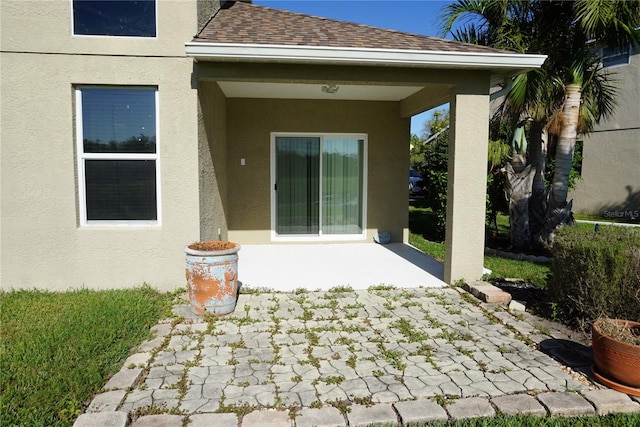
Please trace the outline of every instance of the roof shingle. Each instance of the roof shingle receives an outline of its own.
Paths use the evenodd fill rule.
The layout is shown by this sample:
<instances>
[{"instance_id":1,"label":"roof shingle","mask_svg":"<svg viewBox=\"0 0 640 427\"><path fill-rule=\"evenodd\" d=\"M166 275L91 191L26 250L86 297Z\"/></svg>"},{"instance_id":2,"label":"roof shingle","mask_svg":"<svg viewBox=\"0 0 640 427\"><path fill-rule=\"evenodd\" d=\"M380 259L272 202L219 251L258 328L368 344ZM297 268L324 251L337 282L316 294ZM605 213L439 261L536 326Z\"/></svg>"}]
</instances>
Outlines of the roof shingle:
<instances>
[{"instance_id":1,"label":"roof shingle","mask_svg":"<svg viewBox=\"0 0 640 427\"><path fill-rule=\"evenodd\" d=\"M493 53L512 53L488 47L462 43L449 40L402 32L353 23L318 17L241 2L229 2L214 15L193 41L198 42L268 45L287 45L319 47L381 49L448 52Z\"/></svg>"}]
</instances>

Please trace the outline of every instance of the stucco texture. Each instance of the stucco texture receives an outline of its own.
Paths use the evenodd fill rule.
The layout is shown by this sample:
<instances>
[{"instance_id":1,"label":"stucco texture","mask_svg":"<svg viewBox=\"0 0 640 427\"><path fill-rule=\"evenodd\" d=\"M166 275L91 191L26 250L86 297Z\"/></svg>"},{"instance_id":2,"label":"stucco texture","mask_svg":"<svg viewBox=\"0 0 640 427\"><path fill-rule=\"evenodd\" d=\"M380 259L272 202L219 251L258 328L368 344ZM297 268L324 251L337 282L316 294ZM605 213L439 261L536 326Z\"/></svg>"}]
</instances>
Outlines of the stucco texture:
<instances>
[{"instance_id":1,"label":"stucco texture","mask_svg":"<svg viewBox=\"0 0 640 427\"><path fill-rule=\"evenodd\" d=\"M2 33L2 49L19 52L44 52L66 54L158 56L184 56L184 43L190 40L197 31L197 6L195 1L185 0L157 1L157 38L76 36L72 35L72 0L60 0L3 0L1 21Z\"/></svg>"},{"instance_id":2,"label":"stucco texture","mask_svg":"<svg viewBox=\"0 0 640 427\"><path fill-rule=\"evenodd\" d=\"M73 36L71 1L2 1L1 33L2 37L1 210L1 248L0 285L4 288L44 288L56 290L84 287L95 289L133 287L145 282L164 291L186 286L183 246L199 239L198 161L197 140L197 89L192 86L193 60L185 56L184 45L197 30L197 4L186 0L157 2L157 38ZM158 142L160 177L159 189L161 221L151 226L82 226L79 217L74 90L77 85L135 85L156 87L159 93Z\"/></svg>"},{"instance_id":3,"label":"stucco texture","mask_svg":"<svg viewBox=\"0 0 640 427\"><path fill-rule=\"evenodd\" d=\"M1 287L41 287L56 290L81 287L100 288L129 287L146 282L157 288L167 290L184 285L184 262L183 245L199 239L199 217L197 175L196 94L190 83L191 59L79 57L81 56L4 54L2 58L2 143L1 150L2 198ZM159 91L159 159L162 224L150 227L92 227L79 225L74 116L74 84L137 85L156 85Z\"/></svg>"},{"instance_id":4,"label":"stucco texture","mask_svg":"<svg viewBox=\"0 0 640 427\"><path fill-rule=\"evenodd\" d=\"M200 206L200 240L228 240L227 212L227 100L223 92L215 82L207 81L200 81L198 90L199 106L198 135Z\"/></svg>"},{"instance_id":5,"label":"stucco texture","mask_svg":"<svg viewBox=\"0 0 640 427\"><path fill-rule=\"evenodd\" d=\"M640 48L637 48L635 54L630 57L630 64L613 67L608 69L618 88L616 99L617 106L612 117L598 125L593 132L584 138L582 172L582 179L577 181L575 190L570 193L569 198L574 198L574 211L603 217L614 217L620 219L640 219L640 111L638 104L640 97Z\"/></svg>"}]
</instances>

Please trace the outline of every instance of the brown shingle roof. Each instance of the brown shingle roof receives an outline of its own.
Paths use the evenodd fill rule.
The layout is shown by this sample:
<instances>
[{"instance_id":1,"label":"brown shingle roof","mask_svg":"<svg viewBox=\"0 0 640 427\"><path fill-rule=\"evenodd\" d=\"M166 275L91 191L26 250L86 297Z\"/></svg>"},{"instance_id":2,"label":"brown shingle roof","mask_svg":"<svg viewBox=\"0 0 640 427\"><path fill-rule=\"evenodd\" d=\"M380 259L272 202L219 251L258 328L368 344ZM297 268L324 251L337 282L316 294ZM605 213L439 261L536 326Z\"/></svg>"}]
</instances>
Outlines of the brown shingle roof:
<instances>
[{"instance_id":1,"label":"brown shingle roof","mask_svg":"<svg viewBox=\"0 0 640 427\"><path fill-rule=\"evenodd\" d=\"M492 48L462 43L449 40L402 32L318 17L241 2L229 3L217 12L199 34L194 38L193 42L204 42L238 44L277 45L289 45L323 47L383 49L416 50L427 51L489 53L511 53Z\"/></svg>"}]
</instances>

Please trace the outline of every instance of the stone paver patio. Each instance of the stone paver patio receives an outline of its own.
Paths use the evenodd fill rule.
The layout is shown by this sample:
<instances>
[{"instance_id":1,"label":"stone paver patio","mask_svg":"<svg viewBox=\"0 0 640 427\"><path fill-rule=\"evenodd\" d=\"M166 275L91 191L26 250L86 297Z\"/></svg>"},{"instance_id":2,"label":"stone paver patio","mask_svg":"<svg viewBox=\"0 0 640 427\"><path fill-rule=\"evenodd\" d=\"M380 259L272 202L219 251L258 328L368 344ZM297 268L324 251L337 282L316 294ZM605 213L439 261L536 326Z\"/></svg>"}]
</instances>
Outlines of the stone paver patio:
<instances>
[{"instance_id":1,"label":"stone paver patio","mask_svg":"<svg viewBox=\"0 0 640 427\"><path fill-rule=\"evenodd\" d=\"M559 330L537 324L530 314L512 314L495 305L483 304L461 289L397 289L383 286L356 291L347 288L310 292L241 294L234 314L219 318L193 316L187 304L174 307L175 316L154 327L156 338L142 344L76 422L75 426L126 426L133 418L133 426L181 426L185 420L192 426L311 426L410 425L438 420L452 420L504 414L565 415L640 411L639 399L609 390L587 380L590 350L573 342Z\"/></svg>"}]
</instances>

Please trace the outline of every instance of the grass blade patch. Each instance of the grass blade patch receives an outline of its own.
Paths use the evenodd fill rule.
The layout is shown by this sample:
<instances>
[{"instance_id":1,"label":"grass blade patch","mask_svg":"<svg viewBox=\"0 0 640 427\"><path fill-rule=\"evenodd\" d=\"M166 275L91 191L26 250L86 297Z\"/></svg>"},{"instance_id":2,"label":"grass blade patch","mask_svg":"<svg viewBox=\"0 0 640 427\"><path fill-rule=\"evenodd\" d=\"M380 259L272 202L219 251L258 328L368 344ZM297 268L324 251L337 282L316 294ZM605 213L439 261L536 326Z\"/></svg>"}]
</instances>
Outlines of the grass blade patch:
<instances>
[{"instance_id":1,"label":"grass blade patch","mask_svg":"<svg viewBox=\"0 0 640 427\"><path fill-rule=\"evenodd\" d=\"M58 293L30 290L0 292L0 318L2 326L0 334L0 425L59 426L71 425L91 396L100 390L107 378L116 372L131 350L149 335L149 328L167 313L171 297L160 293L147 286L134 289L102 291L82 290Z\"/></svg>"}]
</instances>

